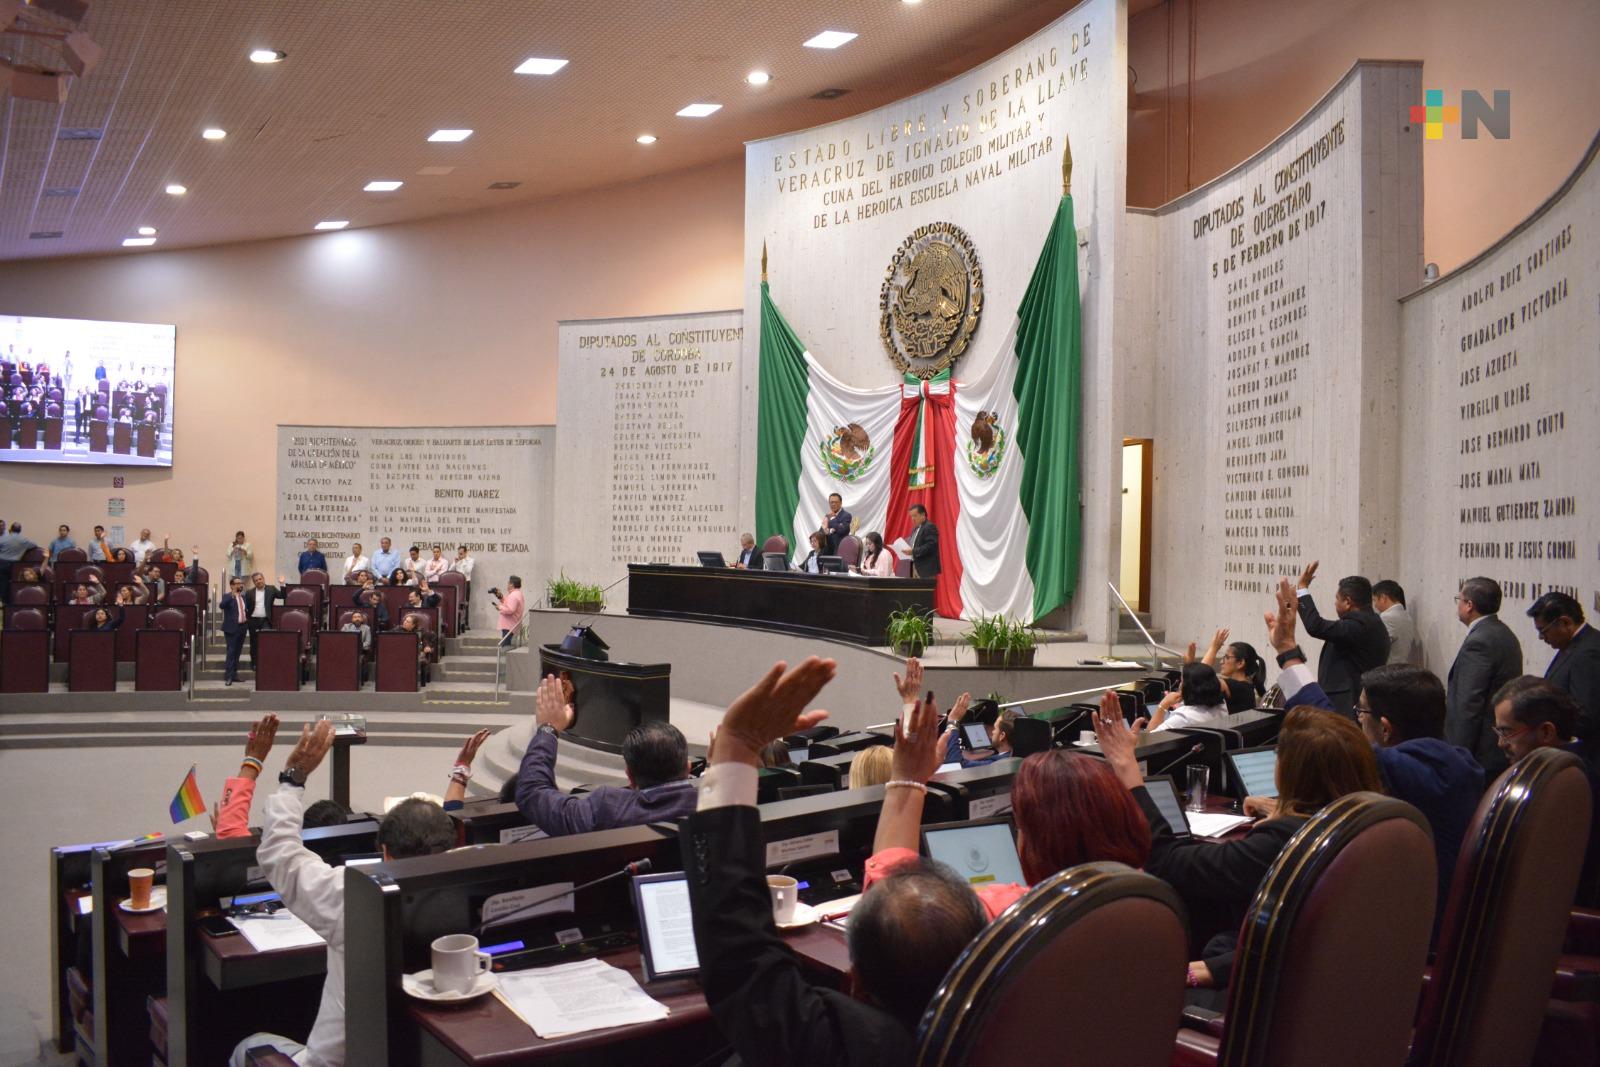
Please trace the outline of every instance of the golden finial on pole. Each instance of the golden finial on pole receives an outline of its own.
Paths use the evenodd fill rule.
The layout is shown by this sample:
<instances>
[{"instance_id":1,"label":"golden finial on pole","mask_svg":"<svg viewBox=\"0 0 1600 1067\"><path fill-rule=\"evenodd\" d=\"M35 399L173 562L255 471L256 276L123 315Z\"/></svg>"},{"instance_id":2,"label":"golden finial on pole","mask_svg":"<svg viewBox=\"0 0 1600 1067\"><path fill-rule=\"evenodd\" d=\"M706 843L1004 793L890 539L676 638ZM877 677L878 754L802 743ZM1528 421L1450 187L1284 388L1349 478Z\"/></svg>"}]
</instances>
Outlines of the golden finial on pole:
<instances>
[{"instance_id":1,"label":"golden finial on pole","mask_svg":"<svg viewBox=\"0 0 1600 1067\"><path fill-rule=\"evenodd\" d=\"M1064 152L1062 169L1063 183L1063 197L1071 194L1071 180L1073 164L1070 140L1067 136L1063 135Z\"/></svg>"},{"instance_id":2,"label":"golden finial on pole","mask_svg":"<svg viewBox=\"0 0 1600 1067\"><path fill-rule=\"evenodd\" d=\"M766 283L767 279L767 266L768 262L767 245L764 239L761 260L761 281Z\"/></svg>"}]
</instances>

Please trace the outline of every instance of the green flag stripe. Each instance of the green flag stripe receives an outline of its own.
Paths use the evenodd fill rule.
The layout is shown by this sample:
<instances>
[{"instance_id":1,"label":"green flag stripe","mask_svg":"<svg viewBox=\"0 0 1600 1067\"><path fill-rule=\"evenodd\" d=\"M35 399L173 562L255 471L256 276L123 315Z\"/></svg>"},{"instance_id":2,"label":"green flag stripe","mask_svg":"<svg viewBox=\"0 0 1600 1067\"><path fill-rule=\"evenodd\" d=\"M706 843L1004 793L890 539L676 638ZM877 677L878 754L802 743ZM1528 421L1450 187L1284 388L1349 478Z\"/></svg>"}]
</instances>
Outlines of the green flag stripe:
<instances>
[{"instance_id":1,"label":"green flag stripe","mask_svg":"<svg viewBox=\"0 0 1600 1067\"><path fill-rule=\"evenodd\" d=\"M1016 440L1024 462L1020 501L1030 524L1025 560L1034 585L1035 620L1064 605L1075 592L1081 548L1080 485L1081 329L1076 236L1072 198L1066 195L1061 202L1019 310L1016 350L1018 362L1013 393L1019 406Z\"/></svg>"},{"instance_id":2,"label":"green flag stripe","mask_svg":"<svg viewBox=\"0 0 1600 1067\"><path fill-rule=\"evenodd\" d=\"M809 377L804 358L805 348L771 300L767 282L761 282L761 310L759 354L758 438L756 492L756 536L758 546L775 533L790 539L799 503L800 466L806 430Z\"/></svg>"}]
</instances>

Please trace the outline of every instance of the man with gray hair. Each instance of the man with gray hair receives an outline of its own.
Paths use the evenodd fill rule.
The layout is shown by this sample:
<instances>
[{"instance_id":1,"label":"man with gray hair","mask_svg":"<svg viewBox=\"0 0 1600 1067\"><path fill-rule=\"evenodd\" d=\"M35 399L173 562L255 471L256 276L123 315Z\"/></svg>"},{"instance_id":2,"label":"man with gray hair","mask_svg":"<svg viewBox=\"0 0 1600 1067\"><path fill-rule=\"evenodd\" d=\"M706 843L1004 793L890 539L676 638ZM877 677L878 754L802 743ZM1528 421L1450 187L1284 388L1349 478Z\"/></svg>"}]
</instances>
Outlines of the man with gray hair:
<instances>
[{"instance_id":1,"label":"man with gray hair","mask_svg":"<svg viewBox=\"0 0 1600 1067\"><path fill-rule=\"evenodd\" d=\"M1448 674L1445 740L1468 749L1484 768L1490 783L1509 765L1495 735L1492 697L1505 685L1522 673L1522 649L1514 633L1497 616L1503 596L1498 583L1486 576L1466 579L1455 598L1458 619L1468 630Z\"/></svg>"}]
</instances>

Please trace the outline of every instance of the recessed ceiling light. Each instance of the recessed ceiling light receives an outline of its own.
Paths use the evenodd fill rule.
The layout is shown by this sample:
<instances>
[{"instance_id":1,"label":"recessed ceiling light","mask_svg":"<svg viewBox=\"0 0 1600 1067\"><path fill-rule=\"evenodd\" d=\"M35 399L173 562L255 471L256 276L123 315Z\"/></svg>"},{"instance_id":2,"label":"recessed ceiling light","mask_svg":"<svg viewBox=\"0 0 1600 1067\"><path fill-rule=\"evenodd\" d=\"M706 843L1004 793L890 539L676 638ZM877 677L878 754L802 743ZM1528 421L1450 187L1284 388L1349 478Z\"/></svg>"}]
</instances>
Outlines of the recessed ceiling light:
<instances>
[{"instance_id":1,"label":"recessed ceiling light","mask_svg":"<svg viewBox=\"0 0 1600 1067\"><path fill-rule=\"evenodd\" d=\"M135 237L125 238L122 242L123 247L137 247L150 246L156 244L156 238L152 236Z\"/></svg>"},{"instance_id":2,"label":"recessed ceiling light","mask_svg":"<svg viewBox=\"0 0 1600 1067\"><path fill-rule=\"evenodd\" d=\"M156 235L158 231L155 227L147 226L140 226L137 231L139 235L143 236L152 237Z\"/></svg>"},{"instance_id":3,"label":"recessed ceiling light","mask_svg":"<svg viewBox=\"0 0 1600 1067\"><path fill-rule=\"evenodd\" d=\"M474 131L470 129L437 129L426 139L430 142L461 142L470 137Z\"/></svg>"},{"instance_id":4,"label":"recessed ceiling light","mask_svg":"<svg viewBox=\"0 0 1600 1067\"><path fill-rule=\"evenodd\" d=\"M923 0L902 0L903 4L912 5L920 4Z\"/></svg>"},{"instance_id":5,"label":"recessed ceiling light","mask_svg":"<svg viewBox=\"0 0 1600 1067\"><path fill-rule=\"evenodd\" d=\"M317 230L341 230L349 225L348 220L325 220L317 223L314 228Z\"/></svg>"},{"instance_id":6,"label":"recessed ceiling light","mask_svg":"<svg viewBox=\"0 0 1600 1067\"><path fill-rule=\"evenodd\" d=\"M403 181L393 180L376 180L368 182L364 187L364 191L375 192L384 192L397 190L403 185Z\"/></svg>"},{"instance_id":7,"label":"recessed ceiling light","mask_svg":"<svg viewBox=\"0 0 1600 1067\"><path fill-rule=\"evenodd\" d=\"M207 128L202 131L202 137L207 140L221 140L226 138L227 133L224 129L218 128Z\"/></svg>"},{"instance_id":8,"label":"recessed ceiling light","mask_svg":"<svg viewBox=\"0 0 1600 1067\"><path fill-rule=\"evenodd\" d=\"M567 65L568 61L564 59L530 57L514 69L514 73L538 75L552 75Z\"/></svg>"},{"instance_id":9,"label":"recessed ceiling light","mask_svg":"<svg viewBox=\"0 0 1600 1067\"><path fill-rule=\"evenodd\" d=\"M280 50L266 49L257 49L249 52L249 59L253 62L259 64L269 64L279 62L286 58L286 53Z\"/></svg>"},{"instance_id":10,"label":"recessed ceiling light","mask_svg":"<svg viewBox=\"0 0 1600 1067\"><path fill-rule=\"evenodd\" d=\"M835 49L855 39L858 35L852 32L828 30L823 32L804 42L804 47L819 49Z\"/></svg>"},{"instance_id":11,"label":"recessed ceiling light","mask_svg":"<svg viewBox=\"0 0 1600 1067\"><path fill-rule=\"evenodd\" d=\"M768 84L771 80L771 76L768 72L760 70L752 70L746 77L746 81L753 86L759 86Z\"/></svg>"},{"instance_id":12,"label":"recessed ceiling light","mask_svg":"<svg viewBox=\"0 0 1600 1067\"><path fill-rule=\"evenodd\" d=\"M174 183L168 184L165 188L165 192L170 195L177 196L181 196L186 194L188 190L184 185Z\"/></svg>"},{"instance_id":13,"label":"recessed ceiling light","mask_svg":"<svg viewBox=\"0 0 1600 1067\"><path fill-rule=\"evenodd\" d=\"M675 114L680 117L700 118L708 116L719 110L723 105L712 103L696 103L684 107Z\"/></svg>"},{"instance_id":14,"label":"recessed ceiling light","mask_svg":"<svg viewBox=\"0 0 1600 1067\"><path fill-rule=\"evenodd\" d=\"M650 145L656 143L657 137L652 134L641 134L636 138L636 142L642 145Z\"/></svg>"}]
</instances>

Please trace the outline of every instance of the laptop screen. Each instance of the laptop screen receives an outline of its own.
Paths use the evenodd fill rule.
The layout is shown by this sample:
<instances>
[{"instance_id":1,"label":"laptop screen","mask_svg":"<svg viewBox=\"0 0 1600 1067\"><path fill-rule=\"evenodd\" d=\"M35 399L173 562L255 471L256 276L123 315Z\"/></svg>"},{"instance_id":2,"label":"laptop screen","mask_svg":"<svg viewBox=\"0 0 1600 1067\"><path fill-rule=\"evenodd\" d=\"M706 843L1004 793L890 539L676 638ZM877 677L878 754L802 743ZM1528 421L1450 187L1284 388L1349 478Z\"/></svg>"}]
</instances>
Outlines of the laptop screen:
<instances>
[{"instance_id":1,"label":"laptop screen","mask_svg":"<svg viewBox=\"0 0 1600 1067\"><path fill-rule=\"evenodd\" d=\"M720 552L710 551L699 551L697 554L699 561L703 567L722 567L726 566L725 560L723 556Z\"/></svg>"},{"instance_id":2,"label":"laptop screen","mask_svg":"<svg viewBox=\"0 0 1600 1067\"><path fill-rule=\"evenodd\" d=\"M986 727L981 723L963 723L961 727L964 738L969 749L983 749L991 747L992 743Z\"/></svg>"},{"instance_id":3,"label":"laptop screen","mask_svg":"<svg viewBox=\"0 0 1600 1067\"><path fill-rule=\"evenodd\" d=\"M972 885L1009 884L1026 885L1009 820L998 819L961 824L951 824L925 828L923 836L925 852L932 858L948 865Z\"/></svg>"},{"instance_id":4,"label":"laptop screen","mask_svg":"<svg viewBox=\"0 0 1600 1067\"><path fill-rule=\"evenodd\" d=\"M687 879L682 872L664 876L657 875L636 877L634 886L644 952L652 977L694 973L699 968Z\"/></svg>"},{"instance_id":5,"label":"laptop screen","mask_svg":"<svg viewBox=\"0 0 1600 1067\"><path fill-rule=\"evenodd\" d=\"M1228 756L1246 795L1273 797L1279 795L1275 776L1277 757L1277 748L1259 748L1230 752Z\"/></svg>"},{"instance_id":6,"label":"laptop screen","mask_svg":"<svg viewBox=\"0 0 1600 1067\"><path fill-rule=\"evenodd\" d=\"M1171 778L1163 776L1145 778L1146 789L1175 835L1188 835L1190 831L1183 809L1182 801Z\"/></svg>"}]
</instances>

